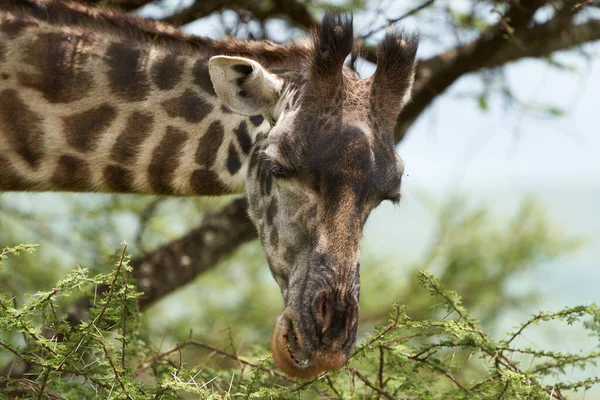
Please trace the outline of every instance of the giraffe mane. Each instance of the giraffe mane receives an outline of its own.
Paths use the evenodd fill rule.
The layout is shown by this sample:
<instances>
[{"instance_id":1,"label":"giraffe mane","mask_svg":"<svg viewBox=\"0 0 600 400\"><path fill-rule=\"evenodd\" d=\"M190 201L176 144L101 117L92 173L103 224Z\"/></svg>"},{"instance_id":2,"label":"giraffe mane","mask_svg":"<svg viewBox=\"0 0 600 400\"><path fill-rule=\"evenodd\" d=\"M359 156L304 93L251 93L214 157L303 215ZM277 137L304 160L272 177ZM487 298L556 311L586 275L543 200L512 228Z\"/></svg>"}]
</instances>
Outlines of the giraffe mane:
<instances>
[{"instance_id":1,"label":"giraffe mane","mask_svg":"<svg viewBox=\"0 0 600 400\"><path fill-rule=\"evenodd\" d=\"M0 10L17 11L21 14L28 15L35 19L47 22L54 25L91 27L99 32L112 33L133 41L151 42L157 45L162 45L169 49L196 55L202 54L209 56L218 54L225 55L236 55L251 58L269 65L284 66L297 60L307 58L312 54L313 45L310 40L302 39L284 44L280 44L269 40L244 40L230 36L219 39L197 36L185 33L173 25L162 21L138 17L112 10L97 7L91 8L73 1L65 0L3 0L0 5Z\"/></svg>"}]
</instances>

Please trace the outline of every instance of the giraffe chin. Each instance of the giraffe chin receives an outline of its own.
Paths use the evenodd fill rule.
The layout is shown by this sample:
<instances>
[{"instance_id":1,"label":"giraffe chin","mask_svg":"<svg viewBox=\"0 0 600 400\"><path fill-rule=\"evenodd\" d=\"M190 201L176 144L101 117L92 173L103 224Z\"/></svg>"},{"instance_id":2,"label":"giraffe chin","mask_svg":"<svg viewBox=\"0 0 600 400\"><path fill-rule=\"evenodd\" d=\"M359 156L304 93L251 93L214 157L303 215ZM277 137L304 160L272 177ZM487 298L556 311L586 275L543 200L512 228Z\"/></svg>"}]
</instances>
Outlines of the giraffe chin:
<instances>
[{"instance_id":1,"label":"giraffe chin","mask_svg":"<svg viewBox=\"0 0 600 400\"><path fill-rule=\"evenodd\" d=\"M275 327L271 343L271 349L274 360L278 367L288 375L296 378L307 379L315 377L323 372L336 370L341 368L347 360L347 356L341 349L337 351L327 351L317 350L312 356L306 353L302 347L302 339L297 330L293 328L289 318L285 317L285 313L279 317Z\"/></svg>"}]
</instances>

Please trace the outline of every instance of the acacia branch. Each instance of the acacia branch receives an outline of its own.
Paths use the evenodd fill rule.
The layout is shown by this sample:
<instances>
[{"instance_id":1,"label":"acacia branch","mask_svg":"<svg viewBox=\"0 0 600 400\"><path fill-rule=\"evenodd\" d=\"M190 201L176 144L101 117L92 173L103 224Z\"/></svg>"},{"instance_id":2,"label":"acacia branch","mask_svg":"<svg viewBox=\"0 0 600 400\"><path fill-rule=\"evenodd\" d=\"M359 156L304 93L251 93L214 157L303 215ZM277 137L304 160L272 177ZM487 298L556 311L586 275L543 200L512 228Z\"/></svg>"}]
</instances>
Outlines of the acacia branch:
<instances>
[{"instance_id":1,"label":"acacia branch","mask_svg":"<svg viewBox=\"0 0 600 400\"><path fill-rule=\"evenodd\" d=\"M133 273L138 285L138 290L143 292L144 296L139 299L139 304L142 309L171 292L188 283L200 274L217 265L221 258L231 253L241 245L257 237L257 233L247 214L247 201L245 197L235 199L225 207L207 216L200 225L181 238L165 245L144 257L132 260Z\"/></svg>"},{"instance_id":2,"label":"acacia branch","mask_svg":"<svg viewBox=\"0 0 600 400\"><path fill-rule=\"evenodd\" d=\"M244 196L234 200L228 205L206 216L201 224L179 239L166 244L146 255L132 260L131 264L137 284L137 290L145 294L138 299L138 307L142 310L153 303L192 281L199 275L216 266L223 257L232 253L241 245L257 237L257 232L247 214L247 200ZM86 296L81 298L68 309L68 322L73 326L80 324L85 318L88 311L92 304L92 299ZM110 289L109 285L103 285L96 288L96 295L105 295Z\"/></svg>"},{"instance_id":3,"label":"acacia branch","mask_svg":"<svg viewBox=\"0 0 600 400\"><path fill-rule=\"evenodd\" d=\"M205 349L235 361L243 366L247 366L264 371L273 376L276 376L290 383L297 383L284 374L280 372L264 366L264 365L255 363L240 357L236 354L229 353L219 348L193 339L190 339L185 342L177 345L172 348L154 356L140 364L134 373L136 377L142 372L150 368L155 364L160 362L172 354L177 352L181 354L181 350L187 347L197 347Z\"/></svg>"},{"instance_id":4,"label":"acacia branch","mask_svg":"<svg viewBox=\"0 0 600 400\"><path fill-rule=\"evenodd\" d=\"M318 25L318 20L313 16L305 5L300 3L295 0L274 0L270 3L270 7L265 8L265 2L258 0L197 0L190 6L164 19L166 21L174 24L178 26L186 24L209 15L214 12L226 9L239 10L245 10L251 13L258 19L263 21L270 18L281 17L286 19L295 25L307 29Z\"/></svg>"},{"instance_id":5,"label":"acacia branch","mask_svg":"<svg viewBox=\"0 0 600 400\"><path fill-rule=\"evenodd\" d=\"M173 14L163 19L166 22L168 22L178 26L184 25L209 15L214 12L224 9L230 8L243 2L239 0L205 0L203 1L195 1L192 5Z\"/></svg>"},{"instance_id":6,"label":"acacia branch","mask_svg":"<svg viewBox=\"0 0 600 400\"><path fill-rule=\"evenodd\" d=\"M349 368L349 370L352 374L356 376L367 386L379 394L387 399L392 400L396 400L396 399L393 395L386 391L377 387L373 383L369 381L369 379L357 370L354 368Z\"/></svg>"}]
</instances>

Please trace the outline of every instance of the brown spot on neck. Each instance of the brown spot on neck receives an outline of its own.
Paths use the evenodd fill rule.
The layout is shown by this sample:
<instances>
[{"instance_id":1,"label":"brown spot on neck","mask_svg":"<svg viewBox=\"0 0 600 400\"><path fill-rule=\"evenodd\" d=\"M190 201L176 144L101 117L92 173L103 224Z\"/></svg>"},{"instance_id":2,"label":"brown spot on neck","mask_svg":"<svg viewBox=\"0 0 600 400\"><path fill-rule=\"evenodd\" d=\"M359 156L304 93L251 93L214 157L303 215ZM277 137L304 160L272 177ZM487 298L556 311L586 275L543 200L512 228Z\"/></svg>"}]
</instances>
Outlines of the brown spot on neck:
<instances>
[{"instance_id":1,"label":"brown spot on neck","mask_svg":"<svg viewBox=\"0 0 600 400\"><path fill-rule=\"evenodd\" d=\"M249 118L253 125L256 127L260 126L264 121L264 117L261 115L255 115L257 116L252 116Z\"/></svg>"},{"instance_id":2,"label":"brown spot on neck","mask_svg":"<svg viewBox=\"0 0 600 400\"><path fill-rule=\"evenodd\" d=\"M224 130L220 121L213 121L208 128L206 133L200 138L195 157L197 164L207 169L211 169L216 160L218 150L222 144L224 135Z\"/></svg>"},{"instance_id":3,"label":"brown spot on neck","mask_svg":"<svg viewBox=\"0 0 600 400\"><path fill-rule=\"evenodd\" d=\"M122 164L132 164L137 158L138 152L143 143L148 137L153 125L153 116L150 112L134 111L128 116L125 128L118 137L111 150L111 159Z\"/></svg>"},{"instance_id":4,"label":"brown spot on neck","mask_svg":"<svg viewBox=\"0 0 600 400\"><path fill-rule=\"evenodd\" d=\"M208 59L204 58L200 58L195 62L193 70L194 79L194 83L198 85L207 93L213 96L217 96L213 86L208 70Z\"/></svg>"},{"instance_id":5,"label":"brown spot on neck","mask_svg":"<svg viewBox=\"0 0 600 400\"><path fill-rule=\"evenodd\" d=\"M133 173L131 171L116 165L108 165L103 171L103 177L105 185L112 191L119 193L131 193L135 191L133 183L134 181Z\"/></svg>"},{"instance_id":6,"label":"brown spot on neck","mask_svg":"<svg viewBox=\"0 0 600 400\"><path fill-rule=\"evenodd\" d=\"M276 198L272 198L270 202L266 212L265 223L269 226L273 225L274 218L277 213L278 209L277 199Z\"/></svg>"},{"instance_id":7,"label":"brown spot on neck","mask_svg":"<svg viewBox=\"0 0 600 400\"><path fill-rule=\"evenodd\" d=\"M76 114L63 118L67 142L71 146L80 151L85 152L96 150L98 140L103 132L107 129L117 116L117 112L115 108L106 103L98 107Z\"/></svg>"},{"instance_id":8,"label":"brown spot on neck","mask_svg":"<svg viewBox=\"0 0 600 400\"><path fill-rule=\"evenodd\" d=\"M269 236L269 239L272 247L277 248L279 243L278 240L279 240L278 231L276 226L272 226L271 229Z\"/></svg>"},{"instance_id":9,"label":"brown spot on neck","mask_svg":"<svg viewBox=\"0 0 600 400\"><path fill-rule=\"evenodd\" d=\"M110 69L108 74L111 90L116 94L126 100L131 101L140 101L144 100L149 96L150 86L145 72L147 60L147 52L126 45L122 43L113 43L108 49L106 55L106 61Z\"/></svg>"},{"instance_id":10,"label":"brown spot on neck","mask_svg":"<svg viewBox=\"0 0 600 400\"><path fill-rule=\"evenodd\" d=\"M240 169L241 167L241 163L240 158L233 144L231 142L228 150L228 154L226 166L228 170L231 175L235 175Z\"/></svg>"},{"instance_id":11,"label":"brown spot on neck","mask_svg":"<svg viewBox=\"0 0 600 400\"><path fill-rule=\"evenodd\" d=\"M165 110L170 117L180 117L191 123L197 123L201 121L212 111L213 107L192 90L188 89L179 97L164 101L162 105Z\"/></svg>"},{"instance_id":12,"label":"brown spot on neck","mask_svg":"<svg viewBox=\"0 0 600 400\"><path fill-rule=\"evenodd\" d=\"M0 156L0 191L25 191L31 189L32 185L27 182L24 177L19 175L11 165L9 159L1 155Z\"/></svg>"},{"instance_id":13,"label":"brown spot on neck","mask_svg":"<svg viewBox=\"0 0 600 400\"><path fill-rule=\"evenodd\" d=\"M16 90L11 89L7 89L0 92L0 134L4 134L8 140L10 147L30 166L34 168L38 167L44 155L43 146L43 132L41 128L42 117L30 110L17 94Z\"/></svg>"},{"instance_id":14,"label":"brown spot on neck","mask_svg":"<svg viewBox=\"0 0 600 400\"><path fill-rule=\"evenodd\" d=\"M67 103L84 98L92 85L92 78L90 74L82 70L83 65L88 57L84 49L92 44L87 37L52 32L38 34L35 40L30 43L29 47L24 50L25 54L24 59L27 64L37 69L38 73L19 72L17 76L20 84L41 92L46 100L52 103Z\"/></svg>"},{"instance_id":15,"label":"brown spot on neck","mask_svg":"<svg viewBox=\"0 0 600 400\"><path fill-rule=\"evenodd\" d=\"M252 141L248 132L246 121L242 120L238 128L234 129L235 134L241 149L245 155L249 154L252 145Z\"/></svg>"},{"instance_id":16,"label":"brown spot on neck","mask_svg":"<svg viewBox=\"0 0 600 400\"><path fill-rule=\"evenodd\" d=\"M0 62L4 62L6 59L7 52L8 52L6 44L4 42L0 42Z\"/></svg>"},{"instance_id":17,"label":"brown spot on neck","mask_svg":"<svg viewBox=\"0 0 600 400\"><path fill-rule=\"evenodd\" d=\"M221 195L231 193L214 172L207 170L197 169L192 174L190 181L190 185L194 193L198 195Z\"/></svg>"},{"instance_id":18,"label":"brown spot on neck","mask_svg":"<svg viewBox=\"0 0 600 400\"><path fill-rule=\"evenodd\" d=\"M261 168L260 179L260 187L261 193L263 196L267 196L271 194L272 186L272 181L273 179L271 174L269 173L263 168L262 170Z\"/></svg>"},{"instance_id":19,"label":"brown spot on neck","mask_svg":"<svg viewBox=\"0 0 600 400\"><path fill-rule=\"evenodd\" d=\"M151 186L155 193L160 194L172 194L173 190L172 181L175 171L179 164L179 158L181 157L183 148L187 140L189 135L185 132L174 127L168 126L165 134L160 142L155 148L153 152L151 162L148 168L148 178Z\"/></svg>"},{"instance_id":20,"label":"brown spot on neck","mask_svg":"<svg viewBox=\"0 0 600 400\"><path fill-rule=\"evenodd\" d=\"M184 67L184 59L173 53L169 53L164 55L152 66L151 73L152 80L157 87L161 90L168 90L174 88L181 80Z\"/></svg>"},{"instance_id":21,"label":"brown spot on neck","mask_svg":"<svg viewBox=\"0 0 600 400\"><path fill-rule=\"evenodd\" d=\"M53 184L53 189L57 190L74 191L88 191L93 187L90 180L91 176L91 171L89 166L85 161L72 156L64 155L59 158L55 171L52 176L51 180Z\"/></svg>"}]
</instances>

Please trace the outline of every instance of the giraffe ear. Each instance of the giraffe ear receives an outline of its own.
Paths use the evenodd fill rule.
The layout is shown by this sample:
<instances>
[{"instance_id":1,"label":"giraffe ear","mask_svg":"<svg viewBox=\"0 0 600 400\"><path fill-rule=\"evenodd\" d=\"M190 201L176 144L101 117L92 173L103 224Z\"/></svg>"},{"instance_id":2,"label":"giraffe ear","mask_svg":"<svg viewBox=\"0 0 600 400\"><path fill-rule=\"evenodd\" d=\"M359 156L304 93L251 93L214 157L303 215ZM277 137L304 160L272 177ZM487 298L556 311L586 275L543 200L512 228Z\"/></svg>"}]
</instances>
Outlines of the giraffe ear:
<instances>
[{"instance_id":1,"label":"giraffe ear","mask_svg":"<svg viewBox=\"0 0 600 400\"><path fill-rule=\"evenodd\" d=\"M224 105L234 112L244 115L250 116L262 114L269 114L279 99L283 84L281 79L264 68L257 62L248 58L225 56L215 56L210 58L208 65L210 77L217 95Z\"/></svg>"}]
</instances>

